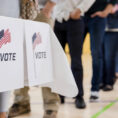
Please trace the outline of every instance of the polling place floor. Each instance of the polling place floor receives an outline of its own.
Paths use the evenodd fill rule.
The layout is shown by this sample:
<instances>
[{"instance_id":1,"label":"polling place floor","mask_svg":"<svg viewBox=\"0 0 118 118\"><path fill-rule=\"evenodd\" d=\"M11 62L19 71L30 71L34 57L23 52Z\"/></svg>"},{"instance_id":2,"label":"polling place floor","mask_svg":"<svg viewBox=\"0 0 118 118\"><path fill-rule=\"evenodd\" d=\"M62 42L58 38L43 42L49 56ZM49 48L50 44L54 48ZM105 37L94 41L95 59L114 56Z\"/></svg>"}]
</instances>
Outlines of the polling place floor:
<instances>
[{"instance_id":1,"label":"polling place floor","mask_svg":"<svg viewBox=\"0 0 118 118\"><path fill-rule=\"evenodd\" d=\"M109 92L106 92L100 91L100 101L97 103L90 103L89 100L90 94L91 80L92 72L92 68L91 63L92 65L92 60L90 54L90 47L88 37L84 45L83 56L82 56L84 71L84 82L85 96L85 100L87 104L87 108L83 110L76 109L74 104L74 100L70 98L66 98L66 103L63 105L61 105L58 113L58 117L56 118L118 118L118 82L116 82L115 86L113 91ZM32 87L30 91L31 101L31 109L32 109L31 113L27 114L17 117L15 118L42 118L43 116L43 102L41 93L41 89L36 87ZM68 49L65 51L67 52L67 56L69 57L68 53ZM13 97L12 95L11 102L12 104Z\"/></svg>"}]
</instances>

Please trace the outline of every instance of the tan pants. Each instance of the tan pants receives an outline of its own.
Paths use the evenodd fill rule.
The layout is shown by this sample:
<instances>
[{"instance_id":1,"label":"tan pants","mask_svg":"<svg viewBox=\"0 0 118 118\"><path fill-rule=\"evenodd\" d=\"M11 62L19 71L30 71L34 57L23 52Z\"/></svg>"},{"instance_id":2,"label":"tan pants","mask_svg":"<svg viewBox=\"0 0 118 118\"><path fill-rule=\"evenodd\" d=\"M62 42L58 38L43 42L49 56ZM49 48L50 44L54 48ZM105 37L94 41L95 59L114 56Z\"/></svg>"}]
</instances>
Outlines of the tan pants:
<instances>
[{"instance_id":1,"label":"tan pants","mask_svg":"<svg viewBox=\"0 0 118 118\"><path fill-rule=\"evenodd\" d=\"M52 93L50 88L43 87L42 90L43 99L44 103L44 110L54 110L58 111L60 102L60 99L58 95L54 93ZM28 93L29 89L29 87L25 87L25 88L17 90L14 92L15 96L15 98L14 102L17 103L22 104L26 104L30 103L30 98ZM45 22L51 25L51 27L53 27L53 23L52 19L50 19L46 18L44 14L42 13L40 13L35 20L36 21Z\"/></svg>"}]
</instances>

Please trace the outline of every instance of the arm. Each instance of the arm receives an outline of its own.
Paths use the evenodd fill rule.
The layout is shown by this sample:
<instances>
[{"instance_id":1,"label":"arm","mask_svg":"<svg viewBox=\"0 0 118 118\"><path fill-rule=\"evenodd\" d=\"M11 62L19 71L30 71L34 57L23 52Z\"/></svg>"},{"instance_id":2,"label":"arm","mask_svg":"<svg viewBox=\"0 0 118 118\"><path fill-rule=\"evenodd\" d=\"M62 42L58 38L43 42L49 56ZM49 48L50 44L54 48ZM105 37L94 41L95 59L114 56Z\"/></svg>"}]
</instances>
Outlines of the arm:
<instances>
[{"instance_id":1,"label":"arm","mask_svg":"<svg viewBox=\"0 0 118 118\"><path fill-rule=\"evenodd\" d=\"M52 11L54 7L56 4L55 2L49 1L48 1L42 11L48 19L49 17L50 19L51 15Z\"/></svg>"},{"instance_id":2,"label":"arm","mask_svg":"<svg viewBox=\"0 0 118 118\"><path fill-rule=\"evenodd\" d=\"M51 16L52 11L54 7L58 1L59 0L48 0L48 1L42 10L42 13L48 18L52 17ZM38 2L38 0L34 0L36 1L37 4Z\"/></svg>"},{"instance_id":3,"label":"arm","mask_svg":"<svg viewBox=\"0 0 118 118\"><path fill-rule=\"evenodd\" d=\"M113 6L112 4L108 4L106 8L102 11L95 12L95 13L90 16L93 18L97 16L103 18L105 18L112 12Z\"/></svg>"},{"instance_id":4,"label":"arm","mask_svg":"<svg viewBox=\"0 0 118 118\"><path fill-rule=\"evenodd\" d=\"M101 17L102 18L106 18L111 12L112 14L112 10L114 6L117 2L117 0L110 0L106 7L103 11L99 11L91 15L92 19L93 18L97 16Z\"/></svg>"},{"instance_id":5,"label":"arm","mask_svg":"<svg viewBox=\"0 0 118 118\"><path fill-rule=\"evenodd\" d=\"M92 5L95 1L96 0L82 0L82 1L72 13L71 11L70 17L73 19L79 19L81 16L81 14L84 14Z\"/></svg>"},{"instance_id":6,"label":"arm","mask_svg":"<svg viewBox=\"0 0 118 118\"><path fill-rule=\"evenodd\" d=\"M91 6L92 6L95 1L96 0L82 0L81 4L78 5L77 8L78 9L80 10L82 14L88 11Z\"/></svg>"},{"instance_id":7,"label":"arm","mask_svg":"<svg viewBox=\"0 0 118 118\"><path fill-rule=\"evenodd\" d=\"M118 10L118 4L116 4L112 10L112 14L116 13Z\"/></svg>"}]
</instances>

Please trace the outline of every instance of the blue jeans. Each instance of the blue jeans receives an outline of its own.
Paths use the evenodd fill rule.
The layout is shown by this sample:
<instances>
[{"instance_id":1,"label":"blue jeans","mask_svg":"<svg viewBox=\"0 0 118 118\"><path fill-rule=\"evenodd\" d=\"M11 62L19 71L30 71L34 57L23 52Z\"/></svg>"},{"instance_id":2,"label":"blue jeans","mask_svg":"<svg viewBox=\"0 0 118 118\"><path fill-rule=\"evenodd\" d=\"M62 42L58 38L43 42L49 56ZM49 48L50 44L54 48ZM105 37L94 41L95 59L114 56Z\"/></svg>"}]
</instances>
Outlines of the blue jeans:
<instances>
[{"instance_id":1,"label":"blue jeans","mask_svg":"<svg viewBox=\"0 0 118 118\"><path fill-rule=\"evenodd\" d=\"M99 91L99 86L102 75L102 71L103 59L102 49L103 41L104 34L105 32L106 20L107 19L98 17L92 18L85 16L85 20L84 20L86 25L85 26L85 36L88 31L90 34L91 47L92 59L92 65L93 71L92 80L91 84L92 82L92 86L91 91Z\"/></svg>"},{"instance_id":2,"label":"blue jeans","mask_svg":"<svg viewBox=\"0 0 118 118\"><path fill-rule=\"evenodd\" d=\"M118 74L118 52L117 50L116 59L116 71Z\"/></svg>"},{"instance_id":3,"label":"blue jeans","mask_svg":"<svg viewBox=\"0 0 118 118\"><path fill-rule=\"evenodd\" d=\"M107 32L105 33L104 42L104 67L105 65L104 70L104 72L103 81L104 79L103 84L106 85L112 85L114 84L114 80L116 69L115 71L116 65L118 68L118 58L117 56L118 52L118 32ZM116 56L117 58L117 60L116 62ZM117 64L115 63L117 62Z\"/></svg>"}]
</instances>

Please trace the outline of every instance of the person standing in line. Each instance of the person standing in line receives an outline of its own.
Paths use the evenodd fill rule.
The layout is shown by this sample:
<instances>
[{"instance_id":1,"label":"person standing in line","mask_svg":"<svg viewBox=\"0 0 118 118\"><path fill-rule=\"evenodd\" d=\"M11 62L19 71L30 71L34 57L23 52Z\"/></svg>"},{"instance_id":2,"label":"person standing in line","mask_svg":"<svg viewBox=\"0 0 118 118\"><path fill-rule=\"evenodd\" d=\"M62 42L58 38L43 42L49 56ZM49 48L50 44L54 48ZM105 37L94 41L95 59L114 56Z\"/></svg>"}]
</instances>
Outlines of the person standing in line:
<instances>
[{"instance_id":1,"label":"person standing in line","mask_svg":"<svg viewBox=\"0 0 118 118\"><path fill-rule=\"evenodd\" d=\"M102 52L103 38L105 33L106 21L106 17L111 13L112 9L116 2L116 0L96 0L92 7L90 8L88 12L87 11L84 18L85 24L85 37L88 32L90 33L91 50L92 56L92 66L93 70L92 81L91 80L92 85L91 89L90 102L97 102L99 99L99 87L100 81L103 75L102 70L103 72L103 56Z\"/></svg>"},{"instance_id":2,"label":"person standing in line","mask_svg":"<svg viewBox=\"0 0 118 118\"><path fill-rule=\"evenodd\" d=\"M5 16L17 18L20 16L20 0L13 0L9 2L9 0L0 0L0 14L1 16ZM6 112L8 112L8 108L10 96L10 92L0 92L0 118L7 118L7 116Z\"/></svg>"},{"instance_id":3,"label":"person standing in line","mask_svg":"<svg viewBox=\"0 0 118 118\"><path fill-rule=\"evenodd\" d=\"M76 95L75 105L76 103L76 108L78 108L82 109L86 107L86 105L83 96L84 96L83 83L83 71L82 62L81 58L82 54L83 41L84 35L84 23L83 16L85 12L89 9L94 2L94 0L68 0L70 1L66 0L64 1L66 2L62 2L63 0L59 2L61 3L57 5L54 11L54 15L56 20L55 24L54 29L56 35L59 40L59 41L65 51L65 46L67 42L69 45L71 60L71 67L76 83L78 87L79 92L77 96Z\"/></svg>"},{"instance_id":4,"label":"person standing in line","mask_svg":"<svg viewBox=\"0 0 118 118\"><path fill-rule=\"evenodd\" d=\"M113 90L113 86L114 86L116 80L115 75L116 69L115 71L115 66L117 66L116 61L118 50L118 45L117 47L118 43L118 5L117 3L113 9L112 14L110 14L107 18L107 26L104 38L104 42L103 46L104 56L103 55L104 59L104 71L103 69L104 75L102 79L103 89L102 87L103 91L109 91ZM117 2L118 4L118 1ZM117 61L118 63L118 60Z\"/></svg>"},{"instance_id":5,"label":"person standing in line","mask_svg":"<svg viewBox=\"0 0 118 118\"><path fill-rule=\"evenodd\" d=\"M14 93L15 97L14 102L9 111L9 117L13 117L18 116L22 114L29 113L30 111L30 98L28 93L29 89L29 87L26 87L15 91ZM54 93L52 93L50 88L43 87L42 90L44 109L44 114L43 118L56 118L60 103L60 99L58 95ZM53 22L51 16L53 8L54 7L58 0L35 0L36 6L37 4L40 5L36 7L39 7L39 12L36 18L31 20L38 21L47 23L52 26L51 27L53 26ZM31 15L26 13L25 13L26 12L21 9L21 11L25 12L22 14L20 15L25 17L23 18L28 18L24 16L29 16L30 18L34 18L28 15ZM24 2L27 0L23 0Z\"/></svg>"}]
</instances>

